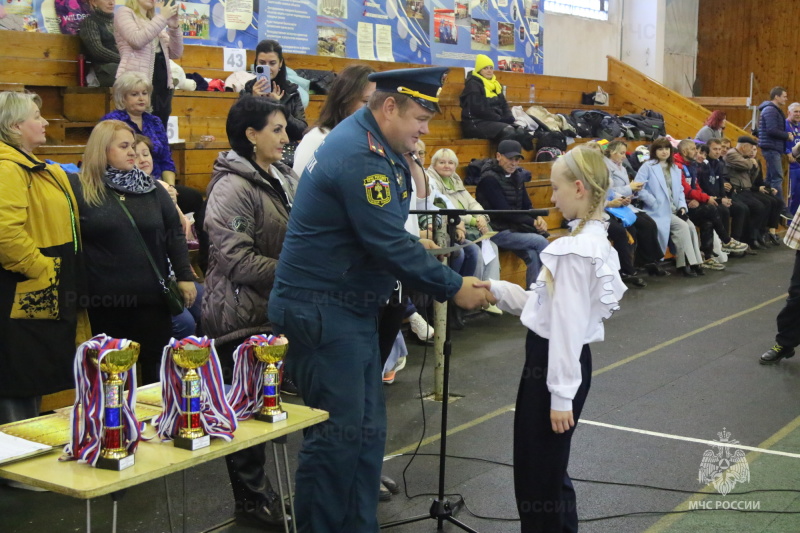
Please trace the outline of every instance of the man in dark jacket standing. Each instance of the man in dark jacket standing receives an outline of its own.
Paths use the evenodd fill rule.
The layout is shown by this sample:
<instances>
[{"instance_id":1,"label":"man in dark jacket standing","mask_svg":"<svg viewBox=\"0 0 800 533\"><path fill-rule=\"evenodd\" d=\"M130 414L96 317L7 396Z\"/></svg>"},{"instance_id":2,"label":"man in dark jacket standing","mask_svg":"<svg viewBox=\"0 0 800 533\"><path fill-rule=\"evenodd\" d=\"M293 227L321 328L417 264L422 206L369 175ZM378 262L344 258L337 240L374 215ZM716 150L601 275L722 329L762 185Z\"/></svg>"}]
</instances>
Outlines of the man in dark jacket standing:
<instances>
[{"instance_id":1,"label":"man in dark jacket standing","mask_svg":"<svg viewBox=\"0 0 800 533\"><path fill-rule=\"evenodd\" d=\"M420 136L428 133L428 123L439 110L438 97L446 67L433 67L372 73L368 79L377 85L367 105L340 123L327 137L305 169L297 189L269 301L268 314L275 333L283 333L290 339L285 371L292 376L306 405L330 412L328 420L305 430L297 467L295 510L297 530L302 533L375 533L379 528L377 517L378 495L386 436L386 417L377 329L379 308L389 300L398 281L442 301L451 299L465 309L488 308L491 295L476 286L478 278L460 276L424 250L437 245L410 235L404 228L412 198L411 180L424 186L424 171L412 155Z\"/></svg>"},{"instance_id":2,"label":"man in dark jacket standing","mask_svg":"<svg viewBox=\"0 0 800 533\"><path fill-rule=\"evenodd\" d=\"M786 142L794 139L793 134L786 131L786 118L782 108L786 104L788 97L785 89L779 86L770 90L770 100L762 102L759 106L760 117L758 127L759 137L758 146L762 149L762 153L767 164L767 170L766 183L768 187L779 190L776 196L783 202L783 165Z\"/></svg>"},{"instance_id":3,"label":"man in dark jacket standing","mask_svg":"<svg viewBox=\"0 0 800 533\"><path fill-rule=\"evenodd\" d=\"M519 163L522 159L520 142L512 140L504 140L499 144L495 159L487 160L481 171L481 179L476 189L476 199L486 210L529 210L533 208L525 186L524 169L519 168ZM539 253L547 246L548 240L544 237L547 227L543 217L534 218L529 215L521 213L508 215L492 215L491 224L493 229L499 232L491 239L501 248L511 250L527 264L526 284L528 288L534 283L541 267Z\"/></svg>"}]
</instances>

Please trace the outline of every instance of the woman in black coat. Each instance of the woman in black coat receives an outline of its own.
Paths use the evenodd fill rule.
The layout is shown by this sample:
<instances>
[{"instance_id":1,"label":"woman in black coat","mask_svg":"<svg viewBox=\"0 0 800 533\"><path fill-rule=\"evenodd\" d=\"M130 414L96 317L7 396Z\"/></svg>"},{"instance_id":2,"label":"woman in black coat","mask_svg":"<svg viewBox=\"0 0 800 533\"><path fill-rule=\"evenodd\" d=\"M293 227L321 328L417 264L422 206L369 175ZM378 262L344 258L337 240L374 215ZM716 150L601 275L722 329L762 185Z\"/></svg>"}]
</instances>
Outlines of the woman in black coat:
<instances>
[{"instance_id":1,"label":"woman in black coat","mask_svg":"<svg viewBox=\"0 0 800 533\"><path fill-rule=\"evenodd\" d=\"M186 307L191 307L196 297L196 290L188 256L188 249L178 213L167 191L156 184L152 177L135 167L134 132L126 123L107 119L94 128L87 143L79 180L72 180L80 211L80 224L88 281L88 311L93 334L104 333L112 337L125 338L141 343L139 361L144 384L158 382L163 348L169 341L172 333L172 322L169 309L163 298L159 279L165 279L173 270ZM143 246L142 239L159 271L157 277ZM137 226L135 230L125 210L129 212Z\"/></svg>"},{"instance_id":2,"label":"woman in black coat","mask_svg":"<svg viewBox=\"0 0 800 533\"><path fill-rule=\"evenodd\" d=\"M244 93L251 93L256 96L266 96L283 105L286 112L287 124L286 129L290 143L299 143L308 126L306 121L305 112L297 85L288 81L286 65L283 57L281 44L273 40L263 40L257 46L256 51L255 66L268 66L269 80L257 78L248 82L245 86Z\"/></svg>"}]
</instances>

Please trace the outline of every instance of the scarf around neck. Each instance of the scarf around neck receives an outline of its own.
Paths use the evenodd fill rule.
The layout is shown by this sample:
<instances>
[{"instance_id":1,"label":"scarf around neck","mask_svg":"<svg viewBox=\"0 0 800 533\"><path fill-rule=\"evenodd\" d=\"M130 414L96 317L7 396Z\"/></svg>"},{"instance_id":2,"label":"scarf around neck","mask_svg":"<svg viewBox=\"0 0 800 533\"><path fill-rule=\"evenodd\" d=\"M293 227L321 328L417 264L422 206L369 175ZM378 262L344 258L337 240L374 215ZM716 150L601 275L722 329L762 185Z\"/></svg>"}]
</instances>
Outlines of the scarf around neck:
<instances>
[{"instance_id":1,"label":"scarf around neck","mask_svg":"<svg viewBox=\"0 0 800 533\"><path fill-rule=\"evenodd\" d=\"M156 188L154 179L141 170L135 167L129 171L124 171L108 166L104 178L105 184L110 188L121 193L134 194L144 194L152 191Z\"/></svg>"},{"instance_id":2,"label":"scarf around neck","mask_svg":"<svg viewBox=\"0 0 800 533\"><path fill-rule=\"evenodd\" d=\"M484 88L486 97L491 98L499 96L502 92L502 86L497 80L496 76L493 75L491 79L488 79L483 76L477 71L473 69L472 75L482 81Z\"/></svg>"}]
</instances>

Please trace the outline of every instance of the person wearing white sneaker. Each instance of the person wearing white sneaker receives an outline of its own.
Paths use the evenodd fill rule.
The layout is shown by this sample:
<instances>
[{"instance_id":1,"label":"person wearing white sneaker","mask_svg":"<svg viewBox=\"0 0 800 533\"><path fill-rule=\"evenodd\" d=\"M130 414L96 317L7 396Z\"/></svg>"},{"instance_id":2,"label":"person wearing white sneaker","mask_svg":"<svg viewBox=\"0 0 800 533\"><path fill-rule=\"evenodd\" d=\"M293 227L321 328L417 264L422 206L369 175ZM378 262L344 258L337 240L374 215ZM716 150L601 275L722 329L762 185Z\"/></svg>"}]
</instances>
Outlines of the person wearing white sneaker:
<instances>
[{"instance_id":1,"label":"person wearing white sneaker","mask_svg":"<svg viewBox=\"0 0 800 533\"><path fill-rule=\"evenodd\" d=\"M729 242L722 244L722 251L726 253L731 254L744 253L748 249L748 245L731 238Z\"/></svg>"},{"instance_id":2,"label":"person wearing white sneaker","mask_svg":"<svg viewBox=\"0 0 800 533\"><path fill-rule=\"evenodd\" d=\"M409 318L409 322L411 330L422 343L432 343L434 338L434 328L430 326L418 312L414 312Z\"/></svg>"},{"instance_id":3,"label":"person wearing white sneaker","mask_svg":"<svg viewBox=\"0 0 800 533\"><path fill-rule=\"evenodd\" d=\"M725 265L722 264L713 258L709 258L704 261L700 266L704 269L712 270L721 271L726 269Z\"/></svg>"},{"instance_id":4,"label":"person wearing white sneaker","mask_svg":"<svg viewBox=\"0 0 800 533\"><path fill-rule=\"evenodd\" d=\"M489 306L484 310L489 314L495 316L501 316L503 313L503 311L495 305L493 304Z\"/></svg>"}]
</instances>

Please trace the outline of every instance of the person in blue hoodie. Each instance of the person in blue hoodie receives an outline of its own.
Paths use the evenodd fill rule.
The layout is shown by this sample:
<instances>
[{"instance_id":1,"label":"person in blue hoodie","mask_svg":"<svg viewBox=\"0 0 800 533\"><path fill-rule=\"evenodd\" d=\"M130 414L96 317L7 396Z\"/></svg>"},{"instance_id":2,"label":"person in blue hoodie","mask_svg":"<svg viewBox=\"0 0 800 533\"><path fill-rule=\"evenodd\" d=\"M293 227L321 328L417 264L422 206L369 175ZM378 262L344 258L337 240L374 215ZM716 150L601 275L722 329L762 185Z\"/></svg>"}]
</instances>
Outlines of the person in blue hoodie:
<instances>
[{"instance_id":1,"label":"person in blue hoodie","mask_svg":"<svg viewBox=\"0 0 800 533\"><path fill-rule=\"evenodd\" d=\"M786 141L793 142L794 138L793 133L788 132L786 126L786 118L782 108L788 101L787 91L782 87L778 86L773 88L770 92L770 100L762 102L758 107L760 114L758 126L758 145L767 164L766 186L778 190L776 197L783 201L783 156L786 152Z\"/></svg>"}]
</instances>

